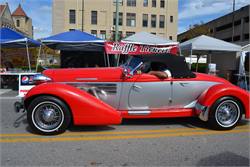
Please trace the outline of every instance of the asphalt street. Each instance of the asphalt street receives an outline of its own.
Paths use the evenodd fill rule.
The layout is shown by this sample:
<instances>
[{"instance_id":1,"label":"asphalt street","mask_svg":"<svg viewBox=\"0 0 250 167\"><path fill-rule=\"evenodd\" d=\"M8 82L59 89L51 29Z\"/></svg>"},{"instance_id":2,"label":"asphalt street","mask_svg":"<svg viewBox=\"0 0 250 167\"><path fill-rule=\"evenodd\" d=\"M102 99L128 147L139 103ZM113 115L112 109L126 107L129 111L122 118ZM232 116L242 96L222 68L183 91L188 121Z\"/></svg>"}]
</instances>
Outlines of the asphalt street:
<instances>
[{"instance_id":1,"label":"asphalt street","mask_svg":"<svg viewBox=\"0 0 250 167\"><path fill-rule=\"evenodd\" d=\"M124 120L122 125L95 127L77 126L72 126L63 134L55 136L42 136L34 134L30 129L27 123L26 114L14 112L13 104L18 99L12 91L7 94L0 95L1 105L1 120L0 124L1 130L0 140L1 148L1 166L249 166L250 138L250 127L249 122L243 119L238 127L230 131L215 131L207 128L205 123L195 118L163 119L139 120Z\"/></svg>"}]
</instances>

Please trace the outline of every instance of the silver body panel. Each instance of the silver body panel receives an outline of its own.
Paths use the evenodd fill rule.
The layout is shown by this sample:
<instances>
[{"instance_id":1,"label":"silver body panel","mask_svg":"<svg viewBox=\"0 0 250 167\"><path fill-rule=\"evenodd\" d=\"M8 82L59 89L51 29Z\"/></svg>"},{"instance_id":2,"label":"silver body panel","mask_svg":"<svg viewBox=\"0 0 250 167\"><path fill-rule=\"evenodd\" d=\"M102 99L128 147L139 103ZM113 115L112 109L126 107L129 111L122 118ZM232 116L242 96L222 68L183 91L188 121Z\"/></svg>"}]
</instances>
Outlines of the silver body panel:
<instances>
[{"instance_id":1,"label":"silver body panel","mask_svg":"<svg viewBox=\"0 0 250 167\"><path fill-rule=\"evenodd\" d=\"M82 90L87 91L90 89L94 89L98 90L96 91L100 99L101 100L110 105L116 109L118 109L120 97L122 91L121 87L122 83L116 82L103 82L105 83L99 82L69 82L65 83L78 88ZM104 92L106 93L101 93L101 91Z\"/></svg>"},{"instance_id":2,"label":"silver body panel","mask_svg":"<svg viewBox=\"0 0 250 167\"><path fill-rule=\"evenodd\" d=\"M214 82L202 81L174 81L173 84L173 94L171 106L173 108L184 108L184 107L189 105L190 104L200 96L202 92L203 92L208 88L219 83ZM194 108L194 106L191 107Z\"/></svg>"},{"instance_id":3,"label":"silver body panel","mask_svg":"<svg viewBox=\"0 0 250 167\"><path fill-rule=\"evenodd\" d=\"M200 95L203 92L208 88L218 83L217 82L199 81L159 81L155 82L77 82L65 83L74 86L85 91L92 89L96 90L98 98L118 110L128 110L135 114L138 113L134 111L148 111L156 109L186 108L194 108L196 104L196 100ZM142 112L141 114L146 114L148 113Z\"/></svg>"}]
</instances>

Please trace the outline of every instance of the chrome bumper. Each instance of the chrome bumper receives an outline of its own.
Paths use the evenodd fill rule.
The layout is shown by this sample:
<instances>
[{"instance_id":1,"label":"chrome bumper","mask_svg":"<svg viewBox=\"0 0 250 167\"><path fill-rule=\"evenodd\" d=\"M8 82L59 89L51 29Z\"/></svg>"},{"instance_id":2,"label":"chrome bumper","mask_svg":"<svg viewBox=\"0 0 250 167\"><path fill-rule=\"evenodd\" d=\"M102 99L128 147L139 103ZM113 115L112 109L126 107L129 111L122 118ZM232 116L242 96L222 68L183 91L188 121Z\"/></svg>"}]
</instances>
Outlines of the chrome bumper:
<instances>
[{"instance_id":1,"label":"chrome bumper","mask_svg":"<svg viewBox=\"0 0 250 167\"><path fill-rule=\"evenodd\" d=\"M203 121L208 121L209 114L208 116L209 112L209 107L204 106L198 103L197 103L195 107L196 111L197 112L199 116L198 117Z\"/></svg>"},{"instance_id":2,"label":"chrome bumper","mask_svg":"<svg viewBox=\"0 0 250 167\"><path fill-rule=\"evenodd\" d=\"M23 99L22 97L21 101L16 101L14 104L14 108L16 113L23 112L25 112L24 103Z\"/></svg>"}]
</instances>

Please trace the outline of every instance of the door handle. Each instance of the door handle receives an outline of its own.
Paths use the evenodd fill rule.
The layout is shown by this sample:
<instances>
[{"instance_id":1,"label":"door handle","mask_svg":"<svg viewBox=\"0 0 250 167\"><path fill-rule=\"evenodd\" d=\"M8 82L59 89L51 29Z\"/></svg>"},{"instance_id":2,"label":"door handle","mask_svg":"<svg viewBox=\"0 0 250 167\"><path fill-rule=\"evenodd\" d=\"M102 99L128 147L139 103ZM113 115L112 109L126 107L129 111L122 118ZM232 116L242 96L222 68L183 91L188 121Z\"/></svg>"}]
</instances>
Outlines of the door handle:
<instances>
[{"instance_id":1,"label":"door handle","mask_svg":"<svg viewBox=\"0 0 250 167\"><path fill-rule=\"evenodd\" d=\"M184 87L190 83L180 83L180 85Z\"/></svg>"},{"instance_id":2,"label":"door handle","mask_svg":"<svg viewBox=\"0 0 250 167\"><path fill-rule=\"evenodd\" d=\"M135 89L142 89L142 87L137 85L136 85L131 86Z\"/></svg>"}]
</instances>

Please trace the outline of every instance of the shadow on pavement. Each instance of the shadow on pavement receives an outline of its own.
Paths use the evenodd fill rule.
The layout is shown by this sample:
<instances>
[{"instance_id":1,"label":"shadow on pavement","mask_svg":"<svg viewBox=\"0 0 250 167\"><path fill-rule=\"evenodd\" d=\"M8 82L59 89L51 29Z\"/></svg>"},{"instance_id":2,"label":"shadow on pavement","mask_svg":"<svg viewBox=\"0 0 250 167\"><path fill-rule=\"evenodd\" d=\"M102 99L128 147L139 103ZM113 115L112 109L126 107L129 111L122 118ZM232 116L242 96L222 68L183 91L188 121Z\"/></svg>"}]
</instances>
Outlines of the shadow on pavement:
<instances>
[{"instance_id":1,"label":"shadow on pavement","mask_svg":"<svg viewBox=\"0 0 250 167\"><path fill-rule=\"evenodd\" d=\"M19 124L27 124L27 122L26 113L22 113L21 117L20 115L14 122L13 125L16 129L17 128L21 125Z\"/></svg>"},{"instance_id":2,"label":"shadow on pavement","mask_svg":"<svg viewBox=\"0 0 250 167\"><path fill-rule=\"evenodd\" d=\"M74 132L94 132L98 131L96 132L102 131L106 131L115 130L115 128L110 126L77 126L71 125L68 129L69 131Z\"/></svg>"},{"instance_id":3,"label":"shadow on pavement","mask_svg":"<svg viewBox=\"0 0 250 167\"><path fill-rule=\"evenodd\" d=\"M161 125L168 126L165 128L171 128L171 125L179 125L183 127L190 128L200 128L207 129L211 130L210 126L205 122L201 121L199 118L193 117L191 118L166 118L140 119L125 119L123 120L121 125L115 125L118 126L132 126L136 125L137 126ZM80 126L70 125L68 129L68 131L73 132L89 132L104 131L108 131L115 130L116 128L112 126ZM12 125L16 128L18 127L22 124L27 125L27 122L26 113L22 113L15 121ZM242 119L237 126L238 127L247 125L249 122L248 120ZM31 133L33 133L31 129L27 126L26 130Z\"/></svg>"},{"instance_id":4,"label":"shadow on pavement","mask_svg":"<svg viewBox=\"0 0 250 167\"><path fill-rule=\"evenodd\" d=\"M208 128L206 122L204 122L195 117L191 117L193 118L167 118L155 119L129 119L123 120L122 126L123 125L142 125L140 126L147 125L180 125L184 127L191 128L195 128L200 127L198 128L203 128L207 129Z\"/></svg>"},{"instance_id":5,"label":"shadow on pavement","mask_svg":"<svg viewBox=\"0 0 250 167\"><path fill-rule=\"evenodd\" d=\"M219 154L207 157L200 160L199 161L197 165L198 166L248 166L250 165L249 160L249 158L243 157L231 152L224 152Z\"/></svg>"}]
</instances>

